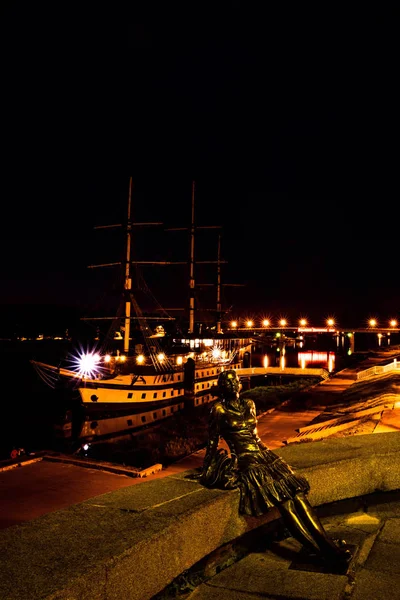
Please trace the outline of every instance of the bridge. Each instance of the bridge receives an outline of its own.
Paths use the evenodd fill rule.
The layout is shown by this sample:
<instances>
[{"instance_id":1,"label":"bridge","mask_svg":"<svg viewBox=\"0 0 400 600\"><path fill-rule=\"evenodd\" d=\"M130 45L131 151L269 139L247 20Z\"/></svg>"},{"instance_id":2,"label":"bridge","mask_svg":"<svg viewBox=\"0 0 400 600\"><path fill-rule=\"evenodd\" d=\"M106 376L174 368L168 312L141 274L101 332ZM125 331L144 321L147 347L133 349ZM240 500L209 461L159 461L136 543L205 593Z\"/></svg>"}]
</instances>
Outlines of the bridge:
<instances>
[{"instance_id":1,"label":"bridge","mask_svg":"<svg viewBox=\"0 0 400 600\"><path fill-rule=\"evenodd\" d=\"M245 337L253 337L255 343L260 342L268 342L272 339L279 339L283 342L300 341L308 336L330 335L336 342L338 348L343 347L347 343L352 354L356 351L355 337L362 335L376 336L376 345L381 346L386 339L386 345L390 345L392 340L394 345L400 343L400 327L396 326L384 327L373 326L361 327L349 327L337 328L333 326L321 327L295 326L283 325L285 326L263 326L257 327L251 326L239 327L231 327L226 330L230 333L235 332Z\"/></svg>"},{"instance_id":2,"label":"bridge","mask_svg":"<svg viewBox=\"0 0 400 600\"><path fill-rule=\"evenodd\" d=\"M232 332L245 332L249 333L254 332L273 333L271 334L290 332L308 334L306 333L317 334L330 333L335 335L353 333L400 333L400 327L343 327L339 328L329 327L313 327L291 326L246 326L244 327L229 327L225 330Z\"/></svg>"}]
</instances>

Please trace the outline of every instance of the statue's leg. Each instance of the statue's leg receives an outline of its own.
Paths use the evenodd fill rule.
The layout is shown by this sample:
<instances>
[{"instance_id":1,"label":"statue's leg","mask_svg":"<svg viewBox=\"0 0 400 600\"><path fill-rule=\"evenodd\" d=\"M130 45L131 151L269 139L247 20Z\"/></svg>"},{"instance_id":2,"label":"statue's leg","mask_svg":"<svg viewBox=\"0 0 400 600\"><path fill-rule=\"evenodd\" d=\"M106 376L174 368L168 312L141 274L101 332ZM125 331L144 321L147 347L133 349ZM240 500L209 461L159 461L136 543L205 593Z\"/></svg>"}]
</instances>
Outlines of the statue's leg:
<instances>
[{"instance_id":1,"label":"statue's leg","mask_svg":"<svg viewBox=\"0 0 400 600\"><path fill-rule=\"evenodd\" d=\"M320 552L319 547L310 533L304 525L297 512L294 500L288 500L279 505L279 507L283 522L293 537L299 541L302 545L312 552Z\"/></svg>"},{"instance_id":2,"label":"statue's leg","mask_svg":"<svg viewBox=\"0 0 400 600\"><path fill-rule=\"evenodd\" d=\"M308 500L303 493L298 493L294 499L294 504L304 527L308 530L314 541L317 543L323 554L329 557L343 559L347 561L351 560L351 552L344 546L340 547L329 537L314 509L310 504Z\"/></svg>"}]
</instances>

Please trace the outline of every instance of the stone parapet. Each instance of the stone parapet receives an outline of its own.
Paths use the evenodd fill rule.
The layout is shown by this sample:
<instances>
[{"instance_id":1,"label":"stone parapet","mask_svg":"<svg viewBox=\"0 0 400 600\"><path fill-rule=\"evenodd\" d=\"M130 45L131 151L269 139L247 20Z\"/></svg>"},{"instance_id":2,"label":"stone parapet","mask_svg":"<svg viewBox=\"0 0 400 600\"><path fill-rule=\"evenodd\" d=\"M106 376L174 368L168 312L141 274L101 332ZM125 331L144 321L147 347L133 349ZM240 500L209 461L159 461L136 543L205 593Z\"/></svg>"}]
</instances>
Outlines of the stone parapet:
<instances>
[{"instance_id":1,"label":"stone parapet","mask_svg":"<svg viewBox=\"0 0 400 600\"><path fill-rule=\"evenodd\" d=\"M124 598L131 600L149 600L167 586L179 575L210 554L276 519L280 515L275 510L261 518L242 517L238 513L238 491L207 490L190 478L191 472L148 481L93 498L84 502L25 523L0 531L0 550L2 558L0 573L0 599L5 600L67 600L108 600ZM314 507L375 492L400 489L400 432L364 435L317 442L290 445L275 452L309 479L311 485L310 500Z\"/></svg>"}]
</instances>

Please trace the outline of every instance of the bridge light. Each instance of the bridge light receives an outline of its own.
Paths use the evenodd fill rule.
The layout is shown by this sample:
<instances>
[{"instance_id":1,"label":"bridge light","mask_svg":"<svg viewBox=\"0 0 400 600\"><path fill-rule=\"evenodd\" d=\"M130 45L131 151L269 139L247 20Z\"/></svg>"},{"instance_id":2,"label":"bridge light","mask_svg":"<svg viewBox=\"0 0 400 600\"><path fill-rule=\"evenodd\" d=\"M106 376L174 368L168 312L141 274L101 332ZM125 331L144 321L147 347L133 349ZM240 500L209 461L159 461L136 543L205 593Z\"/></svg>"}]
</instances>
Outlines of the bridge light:
<instances>
[{"instance_id":1,"label":"bridge light","mask_svg":"<svg viewBox=\"0 0 400 600\"><path fill-rule=\"evenodd\" d=\"M232 329L233 328L237 328L238 326L238 325L237 321L233 321L230 324Z\"/></svg>"},{"instance_id":2,"label":"bridge light","mask_svg":"<svg viewBox=\"0 0 400 600\"><path fill-rule=\"evenodd\" d=\"M286 319L282 319L279 321L279 325L282 327L284 327L288 324L287 323Z\"/></svg>"},{"instance_id":3,"label":"bridge light","mask_svg":"<svg viewBox=\"0 0 400 600\"><path fill-rule=\"evenodd\" d=\"M397 320L393 319L389 321L391 322L389 323L391 327L397 327Z\"/></svg>"},{"instance_id":4,"label":"bridge light","mask_svg":"<svg viewBox=\"0 0 400 600\"><path fill-rule=\"evenodd\" d=\"M253 327L253 322L252 320L248 320L247 322L246 320L246 326L250 328Z\"/></svg>"},{"instance_id":5,"label":"bridge light","mask_svg":"<svg viewBox=\"0 0 400 600\"><path fill-rule=\"evenodd\" d=\"M326 322L328 327L333 327L335 324L335 320L332 318L328 318Z\"/></svg>"},{"instance_id":6,"label":"bridge light","mask_svg":"<svg viewBox=\"0 0 400 600\"><path fill-rule=\"evenodd\" d=\"M262 322L262 326L265 327L269 327L270 325L270 321L268 319L264 319Z\"/></svg>"},{"instance_id":7,"label":"bridge light","mask_svg":"<svg viewBox=\"0 0 400 600\"><path fill-rule=\"evenodd\" d=\"M370 327L376 327L377 323L376 319L372 318L373 319L370 319L368 324L369 324Z\"/></svg>"},{"instance_id":8,"label":"bridge light","mask_svg":"<svg viewBox=\"0 0 400 600\"><path fill-rule=\"evenodd\" d=\"M299 322L301 327L303 327L307 326L307 319L302 318Z\"/></svg>"}]
</instances>

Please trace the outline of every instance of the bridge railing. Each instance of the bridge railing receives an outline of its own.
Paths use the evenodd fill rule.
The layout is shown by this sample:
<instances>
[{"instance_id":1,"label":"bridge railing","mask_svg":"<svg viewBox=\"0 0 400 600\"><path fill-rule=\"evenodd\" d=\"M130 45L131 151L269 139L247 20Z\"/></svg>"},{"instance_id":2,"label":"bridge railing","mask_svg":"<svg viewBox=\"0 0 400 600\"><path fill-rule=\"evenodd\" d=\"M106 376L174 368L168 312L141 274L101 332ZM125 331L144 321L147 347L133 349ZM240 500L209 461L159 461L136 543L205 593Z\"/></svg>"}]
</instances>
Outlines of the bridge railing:
<instances>
[{"instance_id":1,"label":"bridge railing","mask_svg":"<svg viewBox=\"0 0 400 600\"><path fill-rule=\"evenodd\" d=\"M308 376L317 376L323 379L329 379L329 372L323 368L312 368L286 367L282 369L281 367L249 367L247 368L242 368L236 369L239 376L249 376L247 377L272 374L277 375L285 375Z\"/></svg>"},{"instance_id":2,"label":"bridge railing","mask_svg":"<svg viewBox=\"0 0 400 600\"><path fill-rule=\"evenodd\" d=\"M393 362L386 365L381 366L377 365L363 371L357 372L357 380L364 380L375 376L375 375L388 373L393 371L400 370L400 363L395 358Z\"/></svg>"}]
</instances>

